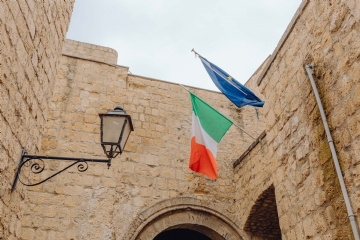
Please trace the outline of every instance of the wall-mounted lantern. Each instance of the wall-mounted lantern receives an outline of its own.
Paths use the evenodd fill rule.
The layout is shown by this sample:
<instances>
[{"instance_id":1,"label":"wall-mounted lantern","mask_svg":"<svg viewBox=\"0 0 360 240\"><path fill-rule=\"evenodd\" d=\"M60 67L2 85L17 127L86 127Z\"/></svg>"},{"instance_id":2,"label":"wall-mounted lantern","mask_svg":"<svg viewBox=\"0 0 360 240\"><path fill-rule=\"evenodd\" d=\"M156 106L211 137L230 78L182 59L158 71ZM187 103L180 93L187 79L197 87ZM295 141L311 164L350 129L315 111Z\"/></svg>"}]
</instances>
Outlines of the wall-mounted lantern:
<instances>
[{"instance_id":1,"label":"wall-mounted lantern","mask_svg":"<svg viewBox=\"0 0 360 240\"><path fill-rule=\"evenodd\" d=\"M79 172L83 172L87 170L88 166L87 162L102 162L107 163L109 169L111 165L111 159L114 158L123 152L130 133L134 130L131 119L131 116L126 113L121 106L117 106L114 110L110 110L103 114L99 114L100 120L100 136L101 144L108 159L75 158L69 157L48 156L34 155L28 155L25 148L23 149L19 164L12 187L12 191L14 191L18 180L25 186L35 186L47 181L67 169L77 164L77 168ZM40 174L45 168L45 164L44 160L73 161L72 163L61 170L44 179L33 182L23 182L20 178L21 168L26 167L32 174Z\"/></svg>"},{"instance_id":2,"label":"wall-mounted lantern","mask_svg":"<svg viewBox=\"0 0 360 240\"><path fill-rule=\"evenodd\" d=\"M101 137L101 144L107 157L110 158L115 158L118 154L122 154L126 143L130 134L134 129L132 123L130 115L126 114L122 107L118 106L115 109L104 114L99 114L101 121L101 127L100 131Z\"/></svg>"}]
</instances>

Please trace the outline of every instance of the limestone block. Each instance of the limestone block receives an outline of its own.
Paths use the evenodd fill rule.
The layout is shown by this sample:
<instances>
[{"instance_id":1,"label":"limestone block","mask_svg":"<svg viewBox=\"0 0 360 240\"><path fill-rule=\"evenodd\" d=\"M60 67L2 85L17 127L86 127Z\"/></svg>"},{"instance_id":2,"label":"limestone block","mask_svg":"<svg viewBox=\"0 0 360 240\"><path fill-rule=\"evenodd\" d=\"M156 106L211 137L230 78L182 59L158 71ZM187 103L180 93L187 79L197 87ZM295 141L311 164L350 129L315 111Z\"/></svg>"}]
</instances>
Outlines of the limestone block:
<instances>
[{"instance_id":1,"label":"limestone block","mask_svg":"<svg viewBox=\"0 0 360 240\"><path fill-rule=\"evenodd\" d=\"M360 184L360 166L358 165L354 167L352 171L353 180L355 185L355 186L359 186Z\"/></svg>"},{"instance_id":2,"label":"limestone block","mask_svg":"<svg viewBox=\"0 0 360 240\"><path fill-rule=\"evenodd\" d=\"M320 206L321 205L326 201L326 193L322 190L318 190L315 194L315 203Z\"/></svg>"},{"instance_id":3,"label":"limestone block","mask_svg":"<svg viewBox=\"0 0 360 240\"><path fill-rule=\"evenodd\" d=\"M309 217L305 219L303 223L304 234L306 238L312 237L316 234L317 230L316 232L316 227L314 220L310 217Z\"/></svg>"},{"instance_id":4,"label":"limestone block","mask_svg":"<svg viewBox=\"0 0 360 240\"><path fill-rule=\"evenodd\" d=\"M336 221L336 217L335 212L332 206L328 206L325 210L324 214L325 214L326 219L329 226L333 227Z\"/></svg>"},{"instance_id":5,"label":"limestone block","mask_svg":"<svg viewBox=\"0 0 360 240\"><path fill-rule=\"evenodd\" d=\"M23 239L30 240L34 239L35 234L35 230L31 228L23 228L22 231L21 238Z\"/></svg>"}]
</instances>

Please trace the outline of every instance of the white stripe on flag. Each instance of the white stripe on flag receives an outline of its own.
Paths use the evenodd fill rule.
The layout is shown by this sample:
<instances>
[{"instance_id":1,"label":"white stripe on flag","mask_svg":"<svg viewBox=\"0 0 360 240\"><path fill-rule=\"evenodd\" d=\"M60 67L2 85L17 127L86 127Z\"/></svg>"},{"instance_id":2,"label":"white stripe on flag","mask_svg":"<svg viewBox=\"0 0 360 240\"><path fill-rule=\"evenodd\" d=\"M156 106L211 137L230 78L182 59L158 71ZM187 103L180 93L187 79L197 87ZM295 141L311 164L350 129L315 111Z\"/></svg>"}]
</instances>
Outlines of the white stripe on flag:
<instances>
[{"instance_id":1,"label":"white stripe on flag","mask_svg":"<svg viewBox=\"0 0 360 240\"><path fill-rule=\"evenodd\" d=\"M212 152L213 155L216 159L217 151L217 147L218 143L201 127L201 124L197 116L192 111L192 137L195 136L196 142L197 143L203 145Z\"/></svg>"}]
</instances>

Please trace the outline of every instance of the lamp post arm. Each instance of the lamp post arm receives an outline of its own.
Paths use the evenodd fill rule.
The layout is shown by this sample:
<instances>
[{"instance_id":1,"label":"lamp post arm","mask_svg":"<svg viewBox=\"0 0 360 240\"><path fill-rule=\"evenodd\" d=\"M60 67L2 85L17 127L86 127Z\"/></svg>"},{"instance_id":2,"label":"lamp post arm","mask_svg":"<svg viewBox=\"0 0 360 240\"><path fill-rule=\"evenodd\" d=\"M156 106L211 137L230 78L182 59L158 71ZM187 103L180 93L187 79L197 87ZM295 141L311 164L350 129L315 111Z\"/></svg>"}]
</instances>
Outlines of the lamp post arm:
<instances>
[{"instance_id":1,"label":"lamp post arm","mask_svg":"<svg viewBox=\"0 0 360 240\"><path fill-rule=\"evenodd\" d=\"M25 154L24 153L23 158L32 159L41 159L54 160L71 161L76 161L93 162L107 162L110 160L106 159L102 159L84 158L79 158L67 157L53 156L49 156L33 155L29 155Z\"/></svg>"},{"instance_id":2,"label":"lamp post arm","mask_svg":"<svg viewBox=\"0 0 360 240\"><path fill-rule=\"evenodd\" d=\"M26 154L26 149L24 148L21 155L19 165L17 169L11 191L13 192L15 188L18 180L24 185L27 186L35 186L43 183L52 178L71 167L77 164L77 168L79 172L83 172L87 170L88 166L87 162L100 162L107 163L109 169L111 163L111 159L105 159L83 158L65 157L53 156L31 155ZM45 164L44 160L72 161L72 163L59 171L44 179L33 183L27 183L23 182L20 178L21 171L23 167L28 168L30 174L40 174L45 168Z\"/></svg>"}]
</instances>

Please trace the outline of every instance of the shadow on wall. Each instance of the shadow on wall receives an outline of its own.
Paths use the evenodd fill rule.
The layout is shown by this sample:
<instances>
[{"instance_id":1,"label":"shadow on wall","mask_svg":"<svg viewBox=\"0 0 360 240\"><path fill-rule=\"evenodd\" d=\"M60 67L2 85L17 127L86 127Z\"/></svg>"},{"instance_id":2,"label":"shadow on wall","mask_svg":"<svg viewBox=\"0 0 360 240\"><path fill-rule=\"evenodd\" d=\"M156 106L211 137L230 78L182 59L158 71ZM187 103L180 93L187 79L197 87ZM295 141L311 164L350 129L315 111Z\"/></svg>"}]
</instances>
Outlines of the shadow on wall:
<instances>
[{"instance_id":1,"label":"shadow on wall","mask_svg":"<svg viewBox=\"0 0 360 240\"><path fill-rule=\"evenodd\" d=\"M275 189L273 185L272 185L262 193L258 198L256 202L252 208L249 216L245 224L244 230L248 232L253 236L260 237L257 239L265 239L274 240L281 239L281 232L280 228L276 202L275 195Z\"/></svg>"}]
</instances>

